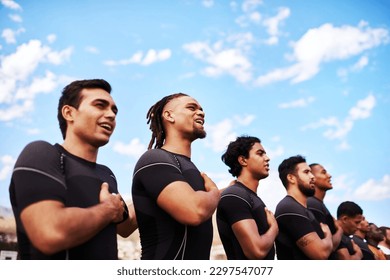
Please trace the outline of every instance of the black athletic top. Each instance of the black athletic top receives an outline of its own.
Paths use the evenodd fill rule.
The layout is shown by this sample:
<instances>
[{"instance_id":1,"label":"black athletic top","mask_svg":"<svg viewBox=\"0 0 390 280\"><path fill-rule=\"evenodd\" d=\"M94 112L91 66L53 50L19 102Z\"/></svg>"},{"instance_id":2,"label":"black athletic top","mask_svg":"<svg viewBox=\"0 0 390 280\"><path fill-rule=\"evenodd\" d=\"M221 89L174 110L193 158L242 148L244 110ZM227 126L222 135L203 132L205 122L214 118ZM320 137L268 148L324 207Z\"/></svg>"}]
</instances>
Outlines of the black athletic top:
<instances>
[{"instance_id":1,"label":"black athletic top","mask_svg":"<svg viewBox=\"0 0 390 280\"><path fill-rule=\"evenodd\" d=\"M204 222L198 226L187 226L178 222L158 206L157 199L162 190L171 183L177 181L185 181L196 191L205 191L203 178L201 176L199 171L189 158L182 155L170 153L162 149L151 149L144 153L136 164L134 171L132 187L132 194L140 235L142 251L141 259L153 259L157 260L168 259L209 259L213 236L213 230L211 218Z\"/></svg>"},{"instance_id":2,"label":"black athletic top","mask_svg":"<svg viewBox=\"0 0 390 280\"><path fill-rule=\"evenodd\" d=\"M352 239L360 248L363 254L362 260L375 260L375 257L372 251L370 250L368 245L367 242L360 237L356 235L354 235L353 234Z\"/></svg>"},{"instance_id":3,"label":"black athletic top","mask_svg":"<svg viewBox=\"0 0 390 280\"><path fill-rule=\"evenodd\" d=\"M264 208L266 207L262 200L258 197L256 193L249 189L239 182L229 187L222 192L220 201L217 210L217 222L219 234L228 259L231 260L247 259L232 229L232 225L240 220L249 219L255 220L260 235L265 234L269 228L266 215ZM275 256L275 249L273 246L264 259L273 260Z\"/></svg>"},{"instance_id":4,"label":"black athletic top","mask_svg":"<svg viewBox=\"0 0 390 280\"><path fill-rule=\"evenodd\" d=\"M102 183L107 181L111 192L117 193L117 184L114 176L110 169L105 166L84 160L69 153L58 144L54 146L44 141L36 141L27 145L21 153L16 162L13 172L9 189L11 202L16 221L19 252L19 258L24 259L114 259L118 259L116 225L111 223L88 241L76 247L48 256L37 250L31 243L20 220L20 213L26 207L34 203L45 200L56 200L61 202L67 207L78 207L85 208L93 206L99 203L99 195Z\"/></svg>"},{"instance_id":5,"label":"black athletic top","mask_svg":"<svg viewBox=\"0 0 390 280\"><path fill-rule=\"evenodd\" d=\"M356 252L353 248L352 241L351 243L351 238L344 234L343 234L339 245L336 251L336 252L341 249L346 248L348 251L349 255L352 255L356 253Z\"/></svg>"},{"instance_id":6,"label":"black athletic top","mask_svg":"<svg viewBox=\"0 0 390 280\"><path fill-rule=\"evenodd\" d=\"M325 237L323 232L319 223L315 218L312 212L300 204L291 196L288 195L279 202L276 208L275 215L279 228L279 233L276 239L276 243L277 259L284 260L304 260L309 259L299 248L296 244L297 240L298 240L305 235L311 232L316 232L321 239Z\"/></svg>"},{"instance_id":7,"label":"black athletic top","mask_svg":"<svg viewBox=\"0 0 390 280\"><path fill-rule=\"evenodd\" d=\"M332 235L336 233L336 227L334 221L334 219L330 212L322 201L317 198L313 196L307 199L307 208L313 213L316 218L318 222L326 224L329 228L332 234ZM336 259L336 255L335 252L332 252L329 257L329 259Z\"/></svg>"}]
</instances>

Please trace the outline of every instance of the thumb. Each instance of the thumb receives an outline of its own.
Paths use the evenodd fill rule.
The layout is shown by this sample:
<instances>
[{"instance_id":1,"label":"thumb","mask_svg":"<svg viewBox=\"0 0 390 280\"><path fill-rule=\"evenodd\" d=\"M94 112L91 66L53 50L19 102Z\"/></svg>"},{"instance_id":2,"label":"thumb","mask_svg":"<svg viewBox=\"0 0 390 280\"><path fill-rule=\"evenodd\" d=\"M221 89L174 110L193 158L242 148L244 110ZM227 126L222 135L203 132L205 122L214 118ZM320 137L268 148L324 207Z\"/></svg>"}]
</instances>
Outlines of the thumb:
<instances>
[{"instance_id":1,"label":"thumb","mask_svg":"<svg viewBox=\"0 0 390 280\"><path fill-rule=\"evenodd\" d=\"M103 182L101 186L101 191L103 191L108 193L109 192L108 189L109 191L109 186L107 182Z\"/></svg>"}]
</instances>

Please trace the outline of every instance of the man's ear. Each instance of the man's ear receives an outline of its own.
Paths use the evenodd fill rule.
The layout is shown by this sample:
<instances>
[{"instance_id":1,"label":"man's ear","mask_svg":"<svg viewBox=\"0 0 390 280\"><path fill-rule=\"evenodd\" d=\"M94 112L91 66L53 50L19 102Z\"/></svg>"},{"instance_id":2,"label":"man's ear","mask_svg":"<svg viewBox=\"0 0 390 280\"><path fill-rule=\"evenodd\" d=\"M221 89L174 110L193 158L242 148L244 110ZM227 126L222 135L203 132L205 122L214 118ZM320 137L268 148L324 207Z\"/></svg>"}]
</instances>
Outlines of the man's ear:
<instances>
[{"instance_id":1,"label":"man's ear","mask_svg":"<svg viewBox=\"0 0 390 280\"><path fill-rule=\"evenodd\" d=\"M238 163L242 166L247 166L247 160L244 156L240 155L242 156L239 156L237 160L238 160Z\"/></svg>"},{"instance_id":2,"label":"man's ear","mask_svg":"<svg viewBox=\"0 0 390 280\"><path fill-rule=\"evenodd\" d=\"M172 123L175 121L174 116L175 115L171 112L173 111L167 110L165 110L162 115L165 120Z\"/></svg>"},{"instance_id":3,"label":"man's ear","mask_svg":"<svg viewBox=\"0 0 390 280\"><path fill-rule=\"evenodd\" d=\"M296 180L296 176L292 174L287 174L287 179L290 184L295 184Z\"/></svg>"},{"instance_id":4,"label":"man's ear","mask_svg":"<svg viewBox=\"0 0 390 280\"><path fill-rule=\"evenodd\" d=\"M63 118L67 121L71 121L70 122L74 120L74 112L75 108L72 106L68 105L64 105L61 110Z\"/></svg>"}]
</instances>

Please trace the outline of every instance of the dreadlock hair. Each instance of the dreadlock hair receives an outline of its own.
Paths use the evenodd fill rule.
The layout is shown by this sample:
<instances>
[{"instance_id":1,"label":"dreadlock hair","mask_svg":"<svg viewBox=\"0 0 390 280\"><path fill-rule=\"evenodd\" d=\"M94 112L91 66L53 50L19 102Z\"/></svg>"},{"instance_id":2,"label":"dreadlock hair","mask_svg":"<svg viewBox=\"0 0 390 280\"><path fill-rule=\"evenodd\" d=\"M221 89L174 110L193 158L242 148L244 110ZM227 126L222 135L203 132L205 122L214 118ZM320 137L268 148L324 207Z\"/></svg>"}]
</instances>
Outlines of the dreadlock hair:
<instances>
[{"instance_id":1,"label":"dreadlock hair","mask_svg":"<svg viewBox=\"0 0 390 280\"><path fill-rule=\"evenodd\" d=\"M176 93L164 97L153 105L148 111L146 116L147 120L147 124L151 123L149 127L152 132L152 136L148 146L148 150L152 148L152 147L155 142L154 148L162 148L165 138L164 128L163 126L162 115L164 107L168 103L173 99L184 96L189 96L184 93Z\"/></svg>"}]
</instances>

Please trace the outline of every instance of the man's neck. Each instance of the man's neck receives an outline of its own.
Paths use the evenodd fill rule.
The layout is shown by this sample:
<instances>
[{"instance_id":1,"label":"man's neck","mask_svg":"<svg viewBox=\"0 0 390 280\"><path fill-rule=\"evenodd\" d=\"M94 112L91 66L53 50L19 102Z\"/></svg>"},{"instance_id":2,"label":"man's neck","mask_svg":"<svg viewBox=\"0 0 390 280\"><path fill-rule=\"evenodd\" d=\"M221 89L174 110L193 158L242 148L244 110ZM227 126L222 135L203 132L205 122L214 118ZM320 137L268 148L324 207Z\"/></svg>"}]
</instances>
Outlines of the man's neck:
<instances>
[{"instance_id":1,"label":"man's neck","mask_svg":"<svg viewBox=\"0 0 390 280\"><path fill-rule=\"evenodd\" d=\"M164 144L161 148L170 152L186 156L190 158L191 158L191 142L177 139L173 140L167 139Z\"/></svg>"},{"instance_id":2,"label":"man's neck","mask_svg":"<svg viewBox=\"0 0 390 280\"><path fill-rule=\"evenodd\" d=\"M324 198L326 194L326 192L316 187L314 196L318 199L323 202Z\"/></svg>"},{"instance_id":3,"label":"man's neck","mask_svg":"<svg viewBox=\"0 0 390 280\"><path fill-rule=\"evenodd\" d=\"M98 153L98 148L97 148L85 143L81 143L77 142L77 143L65 139L65 140L62 145L64 149L68 151L70 153L76 156L84 159L91 162L96 162Z\"/></svg>"},{"instance_id":4,"label":"man's neck","mask_svg":"<svg viewBox=\"0 0 390 280\"><path fill-rule=\"evenodd\" d=\"M358 230L353 234L355 235L361 238L361 239L365 239L365 233L361 232L363 231Z\"/></svg>"},{"instance_id":5,"label":"man's neck","mask_svg":"<svg viewBox=\"0 0 390 280\"><path fill-rule=\"evenodd\" d=\"M306 208L307 208L307 196L306 196L296 188L293 188L289 187L287 191L287 194L291 196L298 202L303 206Z\"/></svg>"},{"instance_id":6,"label":"man's neck","mask_svg":"<svg viewBox=\"0 0 390 280\"><path fill-rule=\"evenodd\" d=\"M244 185L246 187L253 191L253 192L257 193L257 190L259 185L259 181L253 178L248 178L247 176L243 176L241 175L237 177L237 181Z\"/></svg>"}]
</instances>

